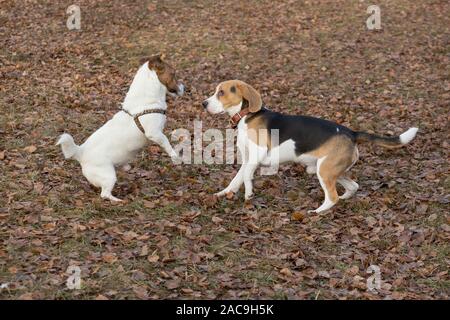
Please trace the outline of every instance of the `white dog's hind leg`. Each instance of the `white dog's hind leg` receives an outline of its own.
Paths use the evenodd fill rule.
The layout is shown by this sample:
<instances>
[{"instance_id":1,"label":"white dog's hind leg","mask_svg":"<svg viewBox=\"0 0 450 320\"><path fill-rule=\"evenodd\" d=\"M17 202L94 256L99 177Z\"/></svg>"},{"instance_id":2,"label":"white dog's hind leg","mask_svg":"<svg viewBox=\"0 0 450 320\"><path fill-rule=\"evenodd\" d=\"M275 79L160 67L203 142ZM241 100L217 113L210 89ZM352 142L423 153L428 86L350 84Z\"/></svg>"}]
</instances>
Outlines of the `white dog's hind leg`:
<instances>
[{"instance_id":1,"label":"white dog's hind leg","mask_svg":"<svg viewBox=\"0 0 450 320\"><path fill-rule=\"evenodd\" d=\"M117 202L121 202L122 200L118 198L113 196L111 193L112 190L114 186L114 184L110 185L108 185L102 186L101 196L103 199L107 199L111 201Z\"/></svg>"},{"instance_id":2,"label":"white dog's hind leg","mask_svg":"<svg viewBox=\"0 0 450 320\"><path fill-rule=\"evenodd\" d=\"M94 185L101 188L101 198L108 199L112 201L123 201L115 197L111 193L115 184L117 180L115 171L114 166L110 165L105 165L107 166L83 167L83 173L89 182Z\"/></svg>"},{"instance_id":3,"label":"white dog's hind leg","mask_svg":"<svg viewBox=\"0 0 450 320\"><path fill-rule=\"evenodd\" d=\"M102 176L101 187L101 197L105 199L108 199L112 201L122 201L122 200L115 197L111 194L112 191L115 184L117 180L116 175L114 168L115 167L111 167L107 169L105 167L105 174L103 178Z\"/></svg>"}]
</instances>

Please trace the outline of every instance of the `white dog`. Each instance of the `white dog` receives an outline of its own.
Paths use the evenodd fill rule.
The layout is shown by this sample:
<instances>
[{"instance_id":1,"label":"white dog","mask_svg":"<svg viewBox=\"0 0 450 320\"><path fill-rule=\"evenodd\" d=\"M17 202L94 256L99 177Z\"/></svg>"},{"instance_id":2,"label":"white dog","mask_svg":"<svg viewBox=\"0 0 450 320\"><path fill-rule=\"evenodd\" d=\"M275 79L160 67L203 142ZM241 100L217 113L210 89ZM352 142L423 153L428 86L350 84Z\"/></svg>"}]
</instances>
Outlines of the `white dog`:
<instances>
[{"instance_id":1,"label":"white dog","mask_svg":"<svg viewBox=\"0 0 450 320\"><path fill-rule=\"evenodd\" d=\"M147 144L148 139L158 144L174 159L177 155L163 132L166 120L166 93L179 96L184 94L184 86L176 81L174 69L166 63L158 55L148 59L139 69L129 89L122 106L122 110L115 114L114 117L96 131L80 146L76 145L71 135L64 133L59 139L56 145L61 145L65 159L74 158L81 164L83 174L91 184L101 188L101 197L113 201L122 201L110 194L116 182L115 166L122 165L129 168L128 162Z\"/></svg>"}]
</instances>

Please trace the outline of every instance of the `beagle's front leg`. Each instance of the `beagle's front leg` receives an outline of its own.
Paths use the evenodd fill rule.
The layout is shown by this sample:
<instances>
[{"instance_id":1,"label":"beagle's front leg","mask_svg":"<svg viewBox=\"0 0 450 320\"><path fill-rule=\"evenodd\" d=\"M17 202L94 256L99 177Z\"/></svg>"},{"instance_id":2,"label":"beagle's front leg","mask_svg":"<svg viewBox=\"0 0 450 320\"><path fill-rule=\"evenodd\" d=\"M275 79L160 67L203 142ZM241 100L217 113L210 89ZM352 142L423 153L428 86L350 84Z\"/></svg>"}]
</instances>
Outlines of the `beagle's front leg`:
<instances>
[{"instance_id":1,"label":"beagle's front leg","mask_svg":"<svg viewBox=\"0 0 450 320\"><path fill-rule=\"evenodd\" d=\"M252 198L253 194L253 187L252 182L255 170L256 170L259 165L260 164L256 164L251 163L247 164L244 172L243 177L245 189L245 200L248 200Z\"/></svg>"},{"instance_id":2,"label":"beagle's front leg","mask_svg":"<svg viewBox=\"0 0 450 320\"><path fill-rule=\"evenodd\" d=\"M244 173L246 169L246 165L247 164L243 163L240 168L238 172L227 187L223 190L215 194L218 198L225 195L230 192L237 193L237 192L243 183L244 181Z\"/></svg>"},{"instance_id":3,"label":"beagle's front leg","mask_svg":"<svg viewBox=\"0 0 450 320\"><path fill-rule=\"evenodd\" d=\"M247 163L248 158L248 154L245 142L241 142L243 141L238 137L238 142L237 146L242 157L242 164L238 172L227 187L223 190L215 194L218 198L225 195L230 192L237 193L242 185L244 181L244 174Z\"/></svg>"},{"instance_id":4,"label":"beagle's front leg","mask_svg":"<svg viewBox=\"0 0 450 320\"><path fill-rule=\"evenodd\" d=\"M252 182L255 170L258 168L262 160L264 160L267 156L267 148L261 147L255 144L247 145L243 154L243 163L239 171L231 182L229 186L222 191L216 194L218 196L222 196L230 192L237 192L242 184L244 182L245 190L245 200L249 200L253 195L253 187Z\"/></svg>"},{"instance_id":5,"label":"beagle's front leg","mask_svg":"<svg viewBox=\"0 0 450 320\"><path fill-rule=\"evenodd\" d=\"M248 157L243 179L244 179L245 193L245 200L251 199L253 195L253 186L252 181L254 177L254 173L257 168L267 159L268 148L260 146L254 143L249 143L248 150Z\"/></svg>"}]
</instances>

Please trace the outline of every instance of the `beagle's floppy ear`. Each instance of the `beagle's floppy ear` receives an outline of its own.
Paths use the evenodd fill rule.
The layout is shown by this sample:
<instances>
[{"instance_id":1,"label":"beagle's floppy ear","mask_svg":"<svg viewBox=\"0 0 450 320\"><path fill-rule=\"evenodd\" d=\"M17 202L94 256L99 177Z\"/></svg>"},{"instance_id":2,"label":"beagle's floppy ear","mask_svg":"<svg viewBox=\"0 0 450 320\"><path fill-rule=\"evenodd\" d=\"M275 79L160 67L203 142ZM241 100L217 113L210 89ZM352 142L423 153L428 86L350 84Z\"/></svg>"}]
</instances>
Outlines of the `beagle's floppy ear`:
<instances>
[{"instance_id":1,"label":"beagle's floppy ear","mask_svg":"<svg viewBox=\"0 0 450 320\"><path fill-rule=\"evenodd\" d=\"M257 112L261 109L262 105L262 100L260 94L251 86L243 82L241 82L237 84L237 85L244 99L246 99L249 103L249 111L253 113Z\"/></svg>"}]
</instances>

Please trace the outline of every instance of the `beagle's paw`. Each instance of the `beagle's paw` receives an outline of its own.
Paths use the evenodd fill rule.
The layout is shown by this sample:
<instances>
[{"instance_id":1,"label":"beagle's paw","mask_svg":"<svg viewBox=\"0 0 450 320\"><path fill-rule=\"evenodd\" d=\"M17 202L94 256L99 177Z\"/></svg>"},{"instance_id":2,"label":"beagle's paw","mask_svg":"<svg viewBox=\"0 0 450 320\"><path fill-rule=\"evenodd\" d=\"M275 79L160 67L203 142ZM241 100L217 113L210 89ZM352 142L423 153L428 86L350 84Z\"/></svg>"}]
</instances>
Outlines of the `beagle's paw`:
<instances>
[{"instance_id":1,"label":"beagle's paw","mask_svg":"<svg viewBox=\"0 0 450 320\"><path fill-rule=\"evenodd\" d=\"M319 207L318 209L312 210L308 210L307 213L315 213L317 214L322 213L326 211L330 210L330 208L326 208L324 209Z\"/></svg>"},{"instance_id":2,"label":"beagle's paw","mask_svg":"<svg viewBox=\"0 0 450 320\"><path fill-rule=\"evenodd\" d=\"M244 197L245 201L251 200L253 198L254 194L252 193L246 193Z\"/></svg>"},{"instance_id":3,"label":"beagle's paw","mask_svg":"<svg viewBox=\"0 0 450 320\"><path fill-rule=\"evenodd\" d=\"M170 155L172 162L172 163L177 164L181 164L183 160L179 155L174 152L174 153Z\"/></svg>"},{"instance_id":4,"label":"beagle's paw","mask_svg":"<svg viewBox=\"0 0 450 320\"><path fill-rule=\"evenodd\" d=\"M313 174L317 173L317 169L316 166L309 166L306 168L306 172L309 174Z\"/></svg>"},{"instance_id":5,"label":"beagle's paw","mask_svg":"<svg viewBox=\"0 0 450 320\"><path fill-rule=\"evenodd\" d=\"M232 199L234 195L235 192L231 190L227 189L225 189L219 192L214 194L214 196L218 197L222 197L224 196L228 199Z\"/></svg>"},{"instance_id":6,"label":"beagle's paw","mask_svg":"<svg viewBox=\"0 0 450 320\"><path fill-rule=\"evenodd\" d=\"M229 191L225 189L221 191L214 194L214 196L218 197L222 197L226 195Z\"/></svg>"}]
</instances>

